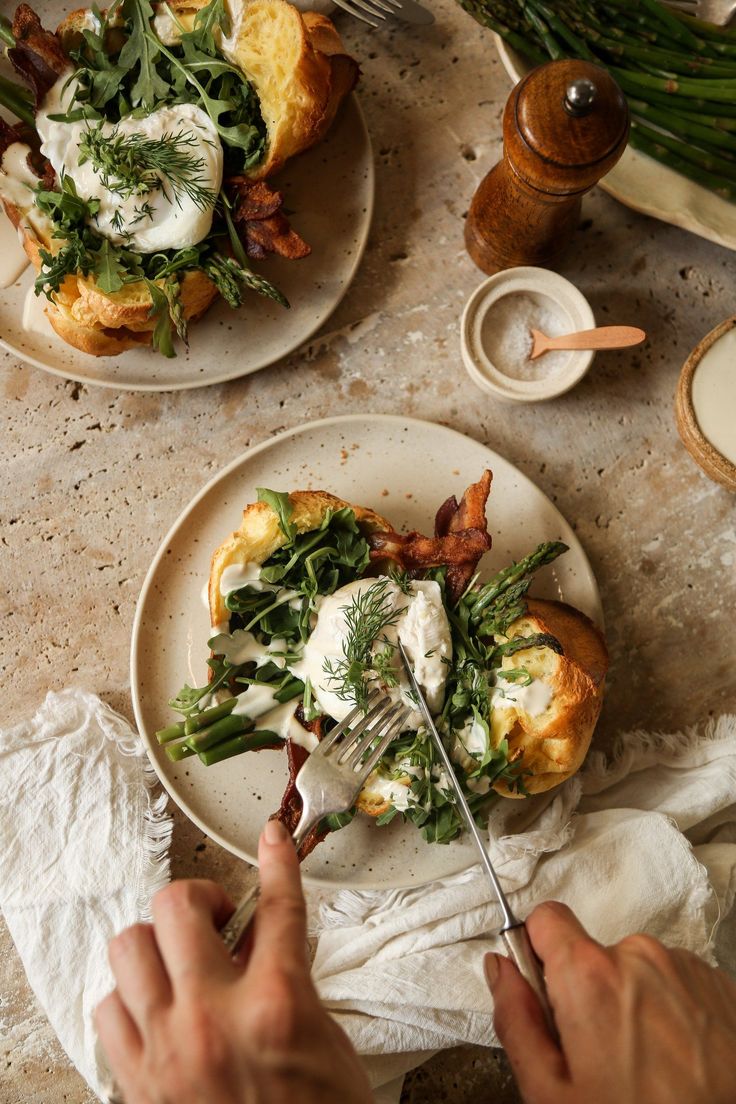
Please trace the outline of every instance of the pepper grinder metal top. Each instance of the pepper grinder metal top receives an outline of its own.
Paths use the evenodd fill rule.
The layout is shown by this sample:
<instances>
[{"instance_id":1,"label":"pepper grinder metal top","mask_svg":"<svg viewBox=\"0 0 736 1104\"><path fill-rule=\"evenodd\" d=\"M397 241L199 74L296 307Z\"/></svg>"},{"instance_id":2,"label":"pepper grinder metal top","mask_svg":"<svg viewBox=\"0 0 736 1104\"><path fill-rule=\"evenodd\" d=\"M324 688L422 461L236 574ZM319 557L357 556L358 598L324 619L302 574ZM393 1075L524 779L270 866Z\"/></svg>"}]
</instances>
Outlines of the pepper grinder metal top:
<instances>
[{"instance_id":1,"label":"pepper grinder metal top","mask_svg":"<svg viewBox=\"0 0 736 1104\"><path fill-rule=\"evenodd\" d=\"M491 273L517 265L551 266L569 243L579 220L582 196L617 162L627 143L629 126L628 108L623 93L607 71L589 62L559 59L531 71L514 89L505 108L503 123L504 157L481 182L472 200L465 228L465 243L471 257L484 272Z\"/></svg>"}]
</instances>

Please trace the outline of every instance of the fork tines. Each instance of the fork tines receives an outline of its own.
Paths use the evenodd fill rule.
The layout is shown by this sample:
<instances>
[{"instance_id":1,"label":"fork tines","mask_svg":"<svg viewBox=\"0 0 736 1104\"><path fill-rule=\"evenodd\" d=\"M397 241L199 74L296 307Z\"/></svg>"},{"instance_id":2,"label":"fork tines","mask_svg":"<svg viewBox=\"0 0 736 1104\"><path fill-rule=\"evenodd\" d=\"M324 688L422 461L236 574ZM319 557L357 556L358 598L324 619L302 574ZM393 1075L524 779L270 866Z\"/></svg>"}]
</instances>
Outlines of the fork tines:
<instances>
[{"instance_id":1,"label":"fork tines","mask_svg":"<svg viewBox=\"0 0 736 1104\"><path fill-rule=\"evenodd\" d=\"M354 770L359 767L365 772L370 762L372 770L390 742L398 733L412 710L400 702L396 703L375 689L368 695L366 711L358 705L322 740L313 754L318 753L331 757L341 766L346 765ZM379 743L365 763L360 762L374 741L380 737ZM343 737L333 754L332 750L340 737Z\"/></svg>"},{"instance_id":2,"label":"fork tines","mask_svg":"<svg viewBox=\"0 0 736 1104\"><path fill-rule=\"evenodd\" d=\"M402 4L400 0L334 0L338 6L360 20L374 27L379 26L379 21L385 20L387 15L392 15L401 11Z\"/></svg>"}]
</instances>

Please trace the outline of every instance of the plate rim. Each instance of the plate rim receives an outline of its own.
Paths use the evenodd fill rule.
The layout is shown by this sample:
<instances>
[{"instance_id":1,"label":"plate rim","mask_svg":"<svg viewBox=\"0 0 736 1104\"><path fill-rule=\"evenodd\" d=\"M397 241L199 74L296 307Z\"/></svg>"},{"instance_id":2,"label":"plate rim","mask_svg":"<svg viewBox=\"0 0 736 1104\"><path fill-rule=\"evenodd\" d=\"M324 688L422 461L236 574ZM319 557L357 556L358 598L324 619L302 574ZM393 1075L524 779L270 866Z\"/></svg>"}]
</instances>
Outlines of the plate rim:
<instances>
[{"instance_id":1,"label":"plate rim","mask_svg":"<svg viewBox=\"0 0 736 1104\"><path fill-rule=\"evenodd\" d=\"M230 854L257 867L257 857L226 842L221 834L205 824L191 810L188 803L175 794L152 752L153 744L144 726L138 676L139 660L138 649L144 608L156 574L170 544L191 513L215 486L246 461L285 440L328 426L370 422L436 429L472 442L510 465L520 480L529 484L546 499L570 529L593 585L596 604L594 621L603 628L603 611L599 586L591 564L582 543L559 508L524 471L486 444L450 426L432 421L402 415L382 413L338 415L293 426L269 437L245 451L213 475L182 509L162 539L145 575L137 601L131 631L129 675L132 705L138 734L144 746L148 760L168 797L202 832ZM302 880L307 885L332 891L344 889L365 890L366 886L356 886L342 879L329 880L302 871ZM430 877L420 882L412 881L411 887L428 884L435 879ZM385 888L402 888L392 885Z\"/></svg>"},{"instance_id":2,"label":"plate rim","mask_svg":"<svg viewBox=\"0 0 736 1104\"><path fill-rule=\"evenodd\" d=\"M366 180L367 192L367 205L360 236L348 276L328 312L292 345L275 358L267 359L250 367L246 371L226 372L204 381L196 380L177 382L131 384L109 379L92 378L71 371L51 366L31 355L24 353L0 336L0 348L24 363L62 379L77 382L87 386L134 393L161 393L192 390L218 385L248 376L280 362L307 343L329 320L346 295L354 280L365 253L373 223L376 194L376 166L372 139L358 92L352 91L349 98L356 113L366 143L365 157L369 172ZM94 360L105 362L107 358L101 357Z\"/></svg>"}]
</instances>

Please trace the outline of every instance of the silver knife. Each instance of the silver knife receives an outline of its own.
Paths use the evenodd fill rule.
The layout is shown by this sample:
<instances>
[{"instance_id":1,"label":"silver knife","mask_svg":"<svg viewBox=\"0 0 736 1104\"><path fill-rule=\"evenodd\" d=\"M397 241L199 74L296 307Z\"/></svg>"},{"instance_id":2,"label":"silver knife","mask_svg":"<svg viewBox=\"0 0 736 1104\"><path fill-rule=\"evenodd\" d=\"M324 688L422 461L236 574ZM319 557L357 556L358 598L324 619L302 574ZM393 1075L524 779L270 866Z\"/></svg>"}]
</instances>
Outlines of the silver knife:
<instances>
[{"instance_id":1,"label":"silver knife","mask_svg":"<svg viewBox=\"0 0 736 1104\"><path fill-rule=\"evenodd\" d=\"M456 801L467 827L475 842L496 894L504 919L500 932L509 955L536 995L542 1008L548 1027L557 1041L558 1035L546 988L542 964L533 950L524 922L517 919L507 900L456 775L449 755L440 736L416 679L405 649L399 640L398 645L411 687L428 730L432 737L454 791Z\"/></svg>"}]
</instances>

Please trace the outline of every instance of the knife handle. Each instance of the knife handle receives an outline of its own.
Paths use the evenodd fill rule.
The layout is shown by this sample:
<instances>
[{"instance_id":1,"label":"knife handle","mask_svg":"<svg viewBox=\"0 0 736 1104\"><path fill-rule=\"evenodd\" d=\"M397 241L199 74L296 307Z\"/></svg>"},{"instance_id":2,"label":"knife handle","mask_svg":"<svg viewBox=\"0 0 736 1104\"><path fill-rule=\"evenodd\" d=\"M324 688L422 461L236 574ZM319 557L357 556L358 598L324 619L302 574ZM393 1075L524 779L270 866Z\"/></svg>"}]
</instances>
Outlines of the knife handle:
<instances>
[{"instance_id":1,"label":"knife handle","mask_svg":"<svg viewBox=\"0 0 736 1104\"><path fill-rule=\"evenodd\" d=\"M548 1029L555 1041L559 1043L559 1036L547 992L542 964L534 951L525 926L522 922L501 932L509 956L534 992L541 1006Z\"/></svg>"}]
</instances>

